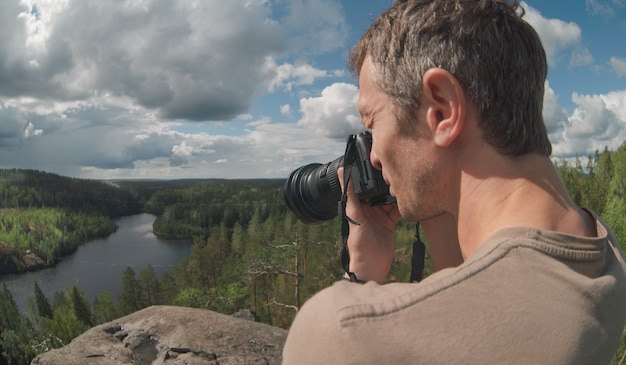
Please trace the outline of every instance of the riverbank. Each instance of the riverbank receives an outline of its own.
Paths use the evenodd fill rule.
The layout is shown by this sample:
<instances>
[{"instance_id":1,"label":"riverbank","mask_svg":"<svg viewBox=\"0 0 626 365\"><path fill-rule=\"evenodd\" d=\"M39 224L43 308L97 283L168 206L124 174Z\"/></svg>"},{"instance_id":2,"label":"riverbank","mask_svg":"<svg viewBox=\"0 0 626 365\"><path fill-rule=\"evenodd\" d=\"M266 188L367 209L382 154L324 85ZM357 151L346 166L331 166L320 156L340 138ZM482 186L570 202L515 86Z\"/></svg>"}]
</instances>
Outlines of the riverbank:
<instances>
[{"instance_id":1,"label":"riverbank","mask_svg":"<svg viewBox=\"0 0 626 365\"><path fill-rule=\"evenodd\" d=\"M53 264L47 265L43 259L37 255L29 251L25 252L21 257L9 245L4 242L0 241L0 275L11 274L15 274L23 272L36 271L52 266Z\"/></svg>"},{"instance_id":2,"label":"riverbank","mask_svg":"<svg viewBox=\"0 0 626 365\"><path fill-rule=\"evenodd\" d=\"M131 267L138 275L150 265L159 279L162 274L173 269L179 261L190 256L191 240L167 240L156 237L151 231L155 217L146 213L119 218L114 221L118 228L116 232L104 238L95 239L79 246L74 253L65 256L54 265L40 270L10 274L0 276L0 281L6 284L21 309L26 309L26 298L33 295L33 283L37 282L47 298L53 298L56 292L64 292L77 283L84 292L91 302L106 289L116 299L121 289L122 273L126 267Z\"/></svg>"},{"instance_id":3,"label":"riverbank","mask_svg":"<svg viewBox=\"0 0 626 365\"><path fill-rule=\"evenodd\" d=\"M116 231L118 227L111 218L100 215L68 212L62 209L48 208L35 209L31 208L22 210L14 209L0 209L0 276L35 271L53 267L66 257L74 253L81 245L99 238L106 238Z\"/></svg>"},{"instance_id":4,"label":"riverbank","mask_svg":"<svg viewBox=\"0 0 626 365\"><path fill-rule=\"evenodd\" d=\"M95 239L105 238L116 231L114 231L103 237L93 237L80 244L72 250L66 252L61 256L51 262L47 262L41 257L29 250L23 253L18 252L7 244L7 243L0 241L0 277L6 275L19 274L29 272L33 272L46 269L53 267L66 257L72 255L79 246L87 243Z\"/></svg>"}]
</instances>

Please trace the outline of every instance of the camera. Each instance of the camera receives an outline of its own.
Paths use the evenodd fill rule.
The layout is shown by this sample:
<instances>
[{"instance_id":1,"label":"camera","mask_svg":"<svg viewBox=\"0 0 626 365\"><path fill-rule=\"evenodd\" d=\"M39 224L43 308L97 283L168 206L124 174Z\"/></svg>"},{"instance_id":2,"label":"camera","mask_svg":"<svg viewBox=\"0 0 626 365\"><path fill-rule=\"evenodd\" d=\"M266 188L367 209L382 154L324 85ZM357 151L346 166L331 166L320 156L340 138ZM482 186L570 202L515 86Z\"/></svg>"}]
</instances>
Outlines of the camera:
<instances>
[{"instance_id":1,"label":"camera","mask_svg":"<svg viewBox=\"0 0 626 365\"><path fill-rule=\"evenodd\" d=\"M331 219L338 215L338 204L342 193L337 171L339 167L344 166L344 174L348 174L352 182L356 193L360 200L368 202L372 205L379 205L394 202L395 198L389 195L389 187L383 179L381 171L374 168L370 160L372 137L370 131L365 131L358 134L353 134L348 137L345 155L325 164L314 163L303 166L293 171L284 184L283 195L288 206L301 221L308 224L317 223Z\"/></svg>"}]
</instances>

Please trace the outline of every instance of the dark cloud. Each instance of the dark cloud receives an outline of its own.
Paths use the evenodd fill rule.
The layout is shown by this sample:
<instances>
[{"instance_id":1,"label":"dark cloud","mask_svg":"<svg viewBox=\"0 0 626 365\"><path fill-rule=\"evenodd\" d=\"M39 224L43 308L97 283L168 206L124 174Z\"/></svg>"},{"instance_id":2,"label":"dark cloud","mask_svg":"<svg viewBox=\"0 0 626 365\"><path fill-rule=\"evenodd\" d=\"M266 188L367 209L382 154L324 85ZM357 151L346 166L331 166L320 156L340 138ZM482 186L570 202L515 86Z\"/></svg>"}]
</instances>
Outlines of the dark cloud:
<instances>
[{"instance_id":1,"label":"dark cloud","mask_svg":"<svg viewBox=\"0 0 626 365\"><path fill-rule=\"evenodd\" d=\"M158 109L162 116L173 119L208 120L228 120L248 110L255 94L266 87L273 76L273 70L266 70L267 57L275 57L285 51L285 41L278 23L269 21L270 9L261 3L238 1L206 1L197 3L164 1L133 2L121 4L117 0L87 1L75 0L68 3L66 8L57 11L47 24L38 24L50 35L40 43L24 47L29 41L29 27L37 26L39 14L53 9L41 9L34 15L29 15L27 9L15 0L7 0L0 5L1 33L9 36L9 40L0 43L0 94L7 97L30 96L68 100L87 98L94 91L129 97L143 107Z\"/></svg>"}]
</instances>

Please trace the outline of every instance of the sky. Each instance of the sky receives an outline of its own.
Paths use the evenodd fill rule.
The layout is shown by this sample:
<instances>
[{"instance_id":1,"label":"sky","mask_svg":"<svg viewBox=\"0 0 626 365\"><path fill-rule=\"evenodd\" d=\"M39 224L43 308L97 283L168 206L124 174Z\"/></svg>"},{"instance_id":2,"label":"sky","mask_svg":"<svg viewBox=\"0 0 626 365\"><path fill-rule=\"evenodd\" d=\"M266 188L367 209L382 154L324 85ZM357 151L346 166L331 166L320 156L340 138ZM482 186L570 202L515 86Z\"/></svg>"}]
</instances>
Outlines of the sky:
<instances>
[{"instance_id":1,"label":"sky","mask_svg":"<svg viewBox=\"0 0 626 365\"><path fill-rule=\"evenodd\" d=\"M346 65L347 54L375 17L391 4L391 0L0 0L0 168L36 169L66 176L91 179L284 178L304 163L326 163L342 155L348 135L362 130L355 104L359 90ZM543 113L553 146L553 160L557 161L619 148L626 138L626 0L528 0L523 3L526 20L538 31L547 52L549 67Z\"/></svg>"}]
</instances>

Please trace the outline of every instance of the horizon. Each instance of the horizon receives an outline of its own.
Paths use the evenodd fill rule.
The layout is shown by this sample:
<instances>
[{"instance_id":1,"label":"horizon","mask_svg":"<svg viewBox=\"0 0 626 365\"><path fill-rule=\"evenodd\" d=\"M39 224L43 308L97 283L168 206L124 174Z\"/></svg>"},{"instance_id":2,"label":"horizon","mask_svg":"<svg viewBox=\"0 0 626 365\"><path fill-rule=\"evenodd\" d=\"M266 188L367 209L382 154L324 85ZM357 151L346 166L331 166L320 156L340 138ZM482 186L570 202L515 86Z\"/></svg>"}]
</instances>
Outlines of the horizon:
<instances>
[{"instance_id":1,"label":"horizon","mask_svg":"<svg viewBox=\"0 0 626 365\"><path fill-rule=\"evenodd\" d=\"M296 168L311 163L328 163L344 153L346 136L363 130L355 106L359 89L346 66L347 53L374 18L391 4L392 0L256 0L159 2L154 0L125 5L113 0L104 0L96 3L73 0L4 0L0 5L0 80L0 168L32 169L69 177L98 180L285 179ZM616 150L626 139L626 49L620 47L626 27L626 2L622 0L530 1L521 2L528 22L538 31L546 50L549 66L543 113L554 151L550 159L556 162L592 155L595 151Z\"/></svg>"}]
</instances>

